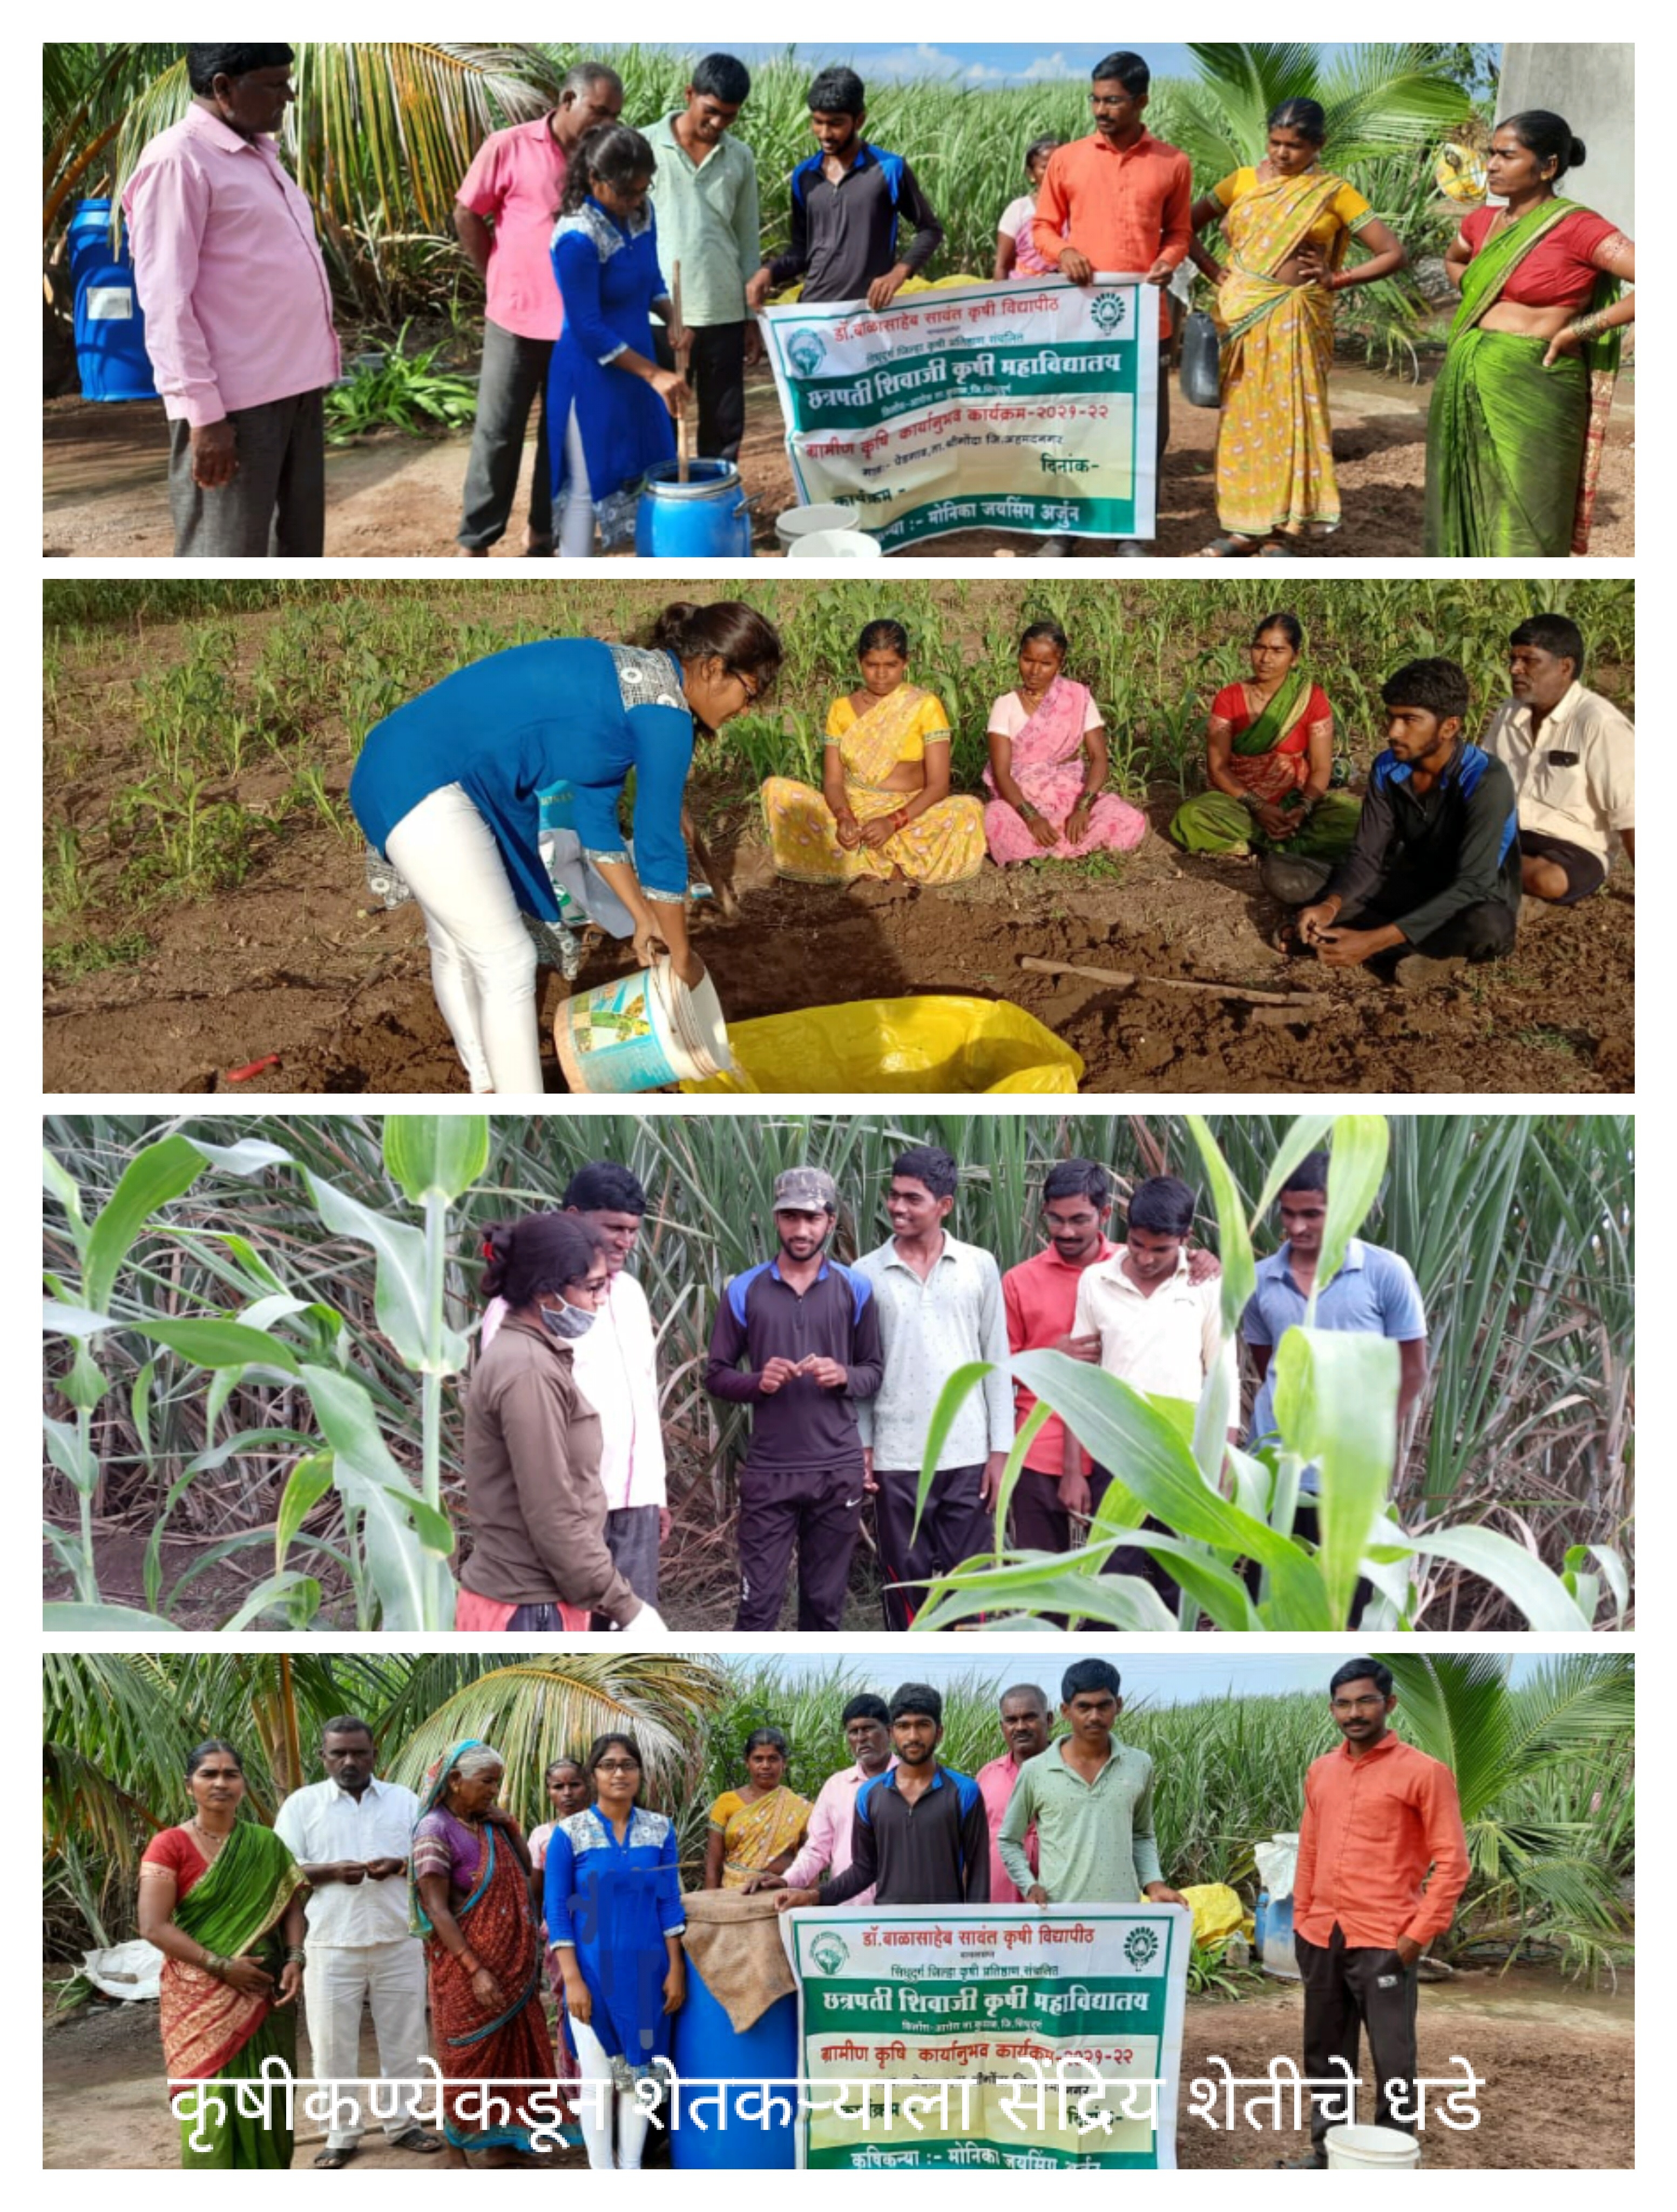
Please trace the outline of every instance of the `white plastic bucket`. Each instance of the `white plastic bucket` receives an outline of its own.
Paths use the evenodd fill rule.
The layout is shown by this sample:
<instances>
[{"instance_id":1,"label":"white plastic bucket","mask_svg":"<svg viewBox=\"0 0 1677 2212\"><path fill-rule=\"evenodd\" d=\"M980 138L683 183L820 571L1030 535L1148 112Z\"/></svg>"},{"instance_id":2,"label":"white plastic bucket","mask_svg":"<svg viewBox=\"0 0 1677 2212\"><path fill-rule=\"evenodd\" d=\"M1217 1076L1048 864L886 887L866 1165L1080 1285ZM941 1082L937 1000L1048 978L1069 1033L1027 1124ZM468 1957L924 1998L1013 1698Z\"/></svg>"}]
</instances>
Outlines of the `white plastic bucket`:
<instances>
[{"instance_id":1,"label":"white plastic bucket","mask_svg":"<svg viewBox=\"0 0 1677 2212\"><path fill-rule=\"evenodd\" d=\"M1419 2167L1421 2153L1417 2138L1395 2130L1370 2126L1351 2125L1329 2129L1325 2138L1328 2170L1411 2170Z\"/></svg>"},{"instance_id":2,"label":"white plastic bucket","mask_svg":"<svg viewBox=\"0 0 1677 2212\"><path fill-rule=\"evenodd\" d=\"M565 1000L556 1017L555 1040L559 1063L572 1092L631 1092L656 1089L683 1080L701 1080L732 1071L732 1063L720 1001L709 975L693 991L677 980L666 958L650 967Z\"/></svg>"},{"instance_id":3,"label":"white plastic bucket","mask_svg":"<svg viewBox=\"0 0 1677 2212\"><path fill-rule=\"evenodd\" d=\"M784 512L775 520L775 536L781 546L789 551L798 538L818 532L854 530L859 520L859 509L847 502L799 506Z\"/></svg>"},{"instance_id":4,"label":"white plastic bucket","mask_svg":"<svg viewBox=\"0 0 1677 2212\"><path fill-rule=\"evenodd\" d=\"M787 556L863 561L884 559L884 550L878 539L858 530L831 530L814 532L795 538L789 546Z\"/></svg>"}]
</instances>

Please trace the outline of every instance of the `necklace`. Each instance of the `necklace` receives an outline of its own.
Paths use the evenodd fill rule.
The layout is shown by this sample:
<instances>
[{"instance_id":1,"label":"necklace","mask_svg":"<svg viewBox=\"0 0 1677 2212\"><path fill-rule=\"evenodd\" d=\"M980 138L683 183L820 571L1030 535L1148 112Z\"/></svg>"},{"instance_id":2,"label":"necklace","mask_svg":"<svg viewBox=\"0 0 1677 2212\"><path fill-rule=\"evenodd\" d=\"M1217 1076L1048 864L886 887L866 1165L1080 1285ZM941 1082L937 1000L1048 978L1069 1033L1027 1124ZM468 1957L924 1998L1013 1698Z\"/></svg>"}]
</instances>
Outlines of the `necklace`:
<instances>
[{"instance_id":1,"label":"necklace","mask_svg":"<svg viewBox=\"0 0 1677 2212\"><path fill-rule=\"evenodd\" d=\"M212 1832L204 1829L195 1813L187 1824L201 1841L207 1864L213 1864L228 1839L230 1831L214 1837L212 1848Z\"/></svg>"}]
</instances>

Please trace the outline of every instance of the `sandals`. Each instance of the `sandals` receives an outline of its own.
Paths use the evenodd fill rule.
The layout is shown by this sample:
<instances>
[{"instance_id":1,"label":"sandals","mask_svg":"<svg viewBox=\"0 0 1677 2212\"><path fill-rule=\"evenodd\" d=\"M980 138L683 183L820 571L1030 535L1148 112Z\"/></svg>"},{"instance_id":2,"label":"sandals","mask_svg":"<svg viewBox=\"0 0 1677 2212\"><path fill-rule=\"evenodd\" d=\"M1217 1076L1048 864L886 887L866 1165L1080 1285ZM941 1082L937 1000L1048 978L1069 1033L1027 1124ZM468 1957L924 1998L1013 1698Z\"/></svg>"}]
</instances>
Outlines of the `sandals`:
<instances>
[{"instance_id":1,"label":"sandals","mask_svg":"<svg viewBox=\"0 0 1677 2212\"><path fill-rule=\"evenodd\" d=\"M398 2137L389 2139L389 2148L419 2154L435 2154L442 2152L446 2147L443 2142L427 2133L416 2123Z\"/></svg>"},{"instance_id":2,"label":"sandals","mask_svg":"<svg viewBox=\"0 0 1677 2212\"><path fill-rule=\"evenodd\" d=\"M355 2148L329 2148L317 2155L313 2161L314 2167L327 2170L337 2170L347 2165L355 2155Z\"/></svg>"},{"instance_id":3,"label":"sandals","mask_svg":"<svg viewBox=\"0 0 1677 2212\"><path fill-rule=\"evenodd\" d=\"M1201 550L1198 557L1251 557L1254 549L1251 540L1236 535L1224 535L1214 539Z\"/></svg>"}]
</instances>

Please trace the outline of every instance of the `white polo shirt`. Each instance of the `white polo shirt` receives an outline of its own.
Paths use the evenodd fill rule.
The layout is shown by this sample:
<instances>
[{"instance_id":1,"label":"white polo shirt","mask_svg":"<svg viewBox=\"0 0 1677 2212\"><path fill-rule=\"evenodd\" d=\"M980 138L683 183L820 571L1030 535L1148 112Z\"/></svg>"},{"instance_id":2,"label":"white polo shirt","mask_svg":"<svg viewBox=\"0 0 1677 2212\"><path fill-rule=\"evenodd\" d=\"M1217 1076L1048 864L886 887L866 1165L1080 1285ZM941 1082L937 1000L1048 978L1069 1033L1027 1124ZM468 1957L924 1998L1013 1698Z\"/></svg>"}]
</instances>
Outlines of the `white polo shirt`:
<instances>
[{"instance_id":1,"label":"white polo shirt","mask_svg":"<svg viewBox=\"0 0 1677 2212\"><path fill-rule=\"evenodd\" d=\"M408 1861L421 1808L416 1795L404 1786L374 1778L358 1800L330 1778L293 1792L280 1808L274 1830L301 1865L394 1857ZM380 1881L366 1880L357 1884L330 1883L308 1893L306 1908L308 1944L317 1948L362 1948L410 1938L408 1881L400 1875Z\"/></svg>"},{"instance_id":2,"label":"white polo shirt","mask_svg":"<svg viewBox=\"0 0 1677 2212\"><path fill-rule=\"evenodd\" d=\"M1543 720L1534 741L1531 707L1513 698L1500 706L1486 734L1483 748L1510 769L1520 830L1559 839L1608 860L1614 834L1635 828L1634 726L1610 702L1575 682Z\"/></svg>"},{"instance_id":3,"label":"white polo shirt","mask_svg":"<svg viewBox=\"0 0 1677 2212\"><path fill-rule=\"evenodd\" d=\"M1230 1417L1238 1416L1236 1352L1234 1339L1224 1344L1220 1325L1220 1281L1215 1277L1197 1286L1190 1279L1186 1253L1180 1255L1176 1271L1149 1295L1139 1289L1122 1273L1125 1249L1121 1246L1112 1257L1085 1270L1080 1279L1072 1334L1100 1335L1102 1367L1144 1394L1197 1402L1205 1380L1219 1358L1225 1363L1230 1382Z\"/></svg>"}]
</instances>

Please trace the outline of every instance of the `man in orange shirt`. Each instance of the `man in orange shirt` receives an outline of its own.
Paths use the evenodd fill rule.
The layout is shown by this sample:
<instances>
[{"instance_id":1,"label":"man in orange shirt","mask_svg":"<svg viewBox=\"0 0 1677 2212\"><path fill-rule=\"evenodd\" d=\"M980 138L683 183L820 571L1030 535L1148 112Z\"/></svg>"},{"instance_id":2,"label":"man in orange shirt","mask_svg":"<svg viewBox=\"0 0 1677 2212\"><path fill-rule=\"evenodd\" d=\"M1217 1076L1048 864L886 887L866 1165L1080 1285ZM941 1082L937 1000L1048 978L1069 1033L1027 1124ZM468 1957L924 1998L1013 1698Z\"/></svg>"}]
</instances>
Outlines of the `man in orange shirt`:
<instances>
[{"instance_id":1,"label":"man in orange shirt","mask_svg":"<svg viewBox=\"0 0 1677 2212\"><path fill-rule=\"evenodd\" d=\"M1031 236L1037 251L1051 267L1079 287L1092 283L1097 272L1143 271L1146 283L1164 289L1188 252L1193 235L1189 219L1193 197L1190 161L1185 154L1148 133L1142 120L1151 82L1148 65L1139 54L1120 50L1095 64L1091 96L1094 133L1054 152L1037 198ZM1161 288L1158 321L1160 356L1157 389L1157 465L1160 473L1169 433L1169 389L1164 356L1170 330L1170 302ZM1116 550L1126 557L1146 557L1154 550L1151 540L1122 540ZM1074 540L1049 538L1039 550L1064 556Z\"/></svg>"},{"instance_id":2,"label":"man in orange shirt","mask_svg":"<svg viewBox=\"0 0 1677 2212\"><path fill-rule=\"evenodd\" d=\"M1356 2075L1360 2029L1366 2032L1374 2072L1375 2125L1409 2131L1391 2109L1395 2103L1413 2112L1417 2059L1418 1960L1432 1939L1448 1929L1470 1870L1455 1780L1449 1768L1393 1735L1387 1723L1397 1703L1391 1671L1376 1660L1358 1657L1340 1666L1330 1681L1330 1707L1342 1746L1313 1762L1307 1773L1294 1896L1295 1950L1304 1986L1304 2073L1313 2080L1333 2080L1341 2057ZM1293 2170L1324 2169L1328 2129L1346 2118L1342 2090L1313 2093L1310 2153L1280 2163Z\"/></svg>"}]
</instances>

